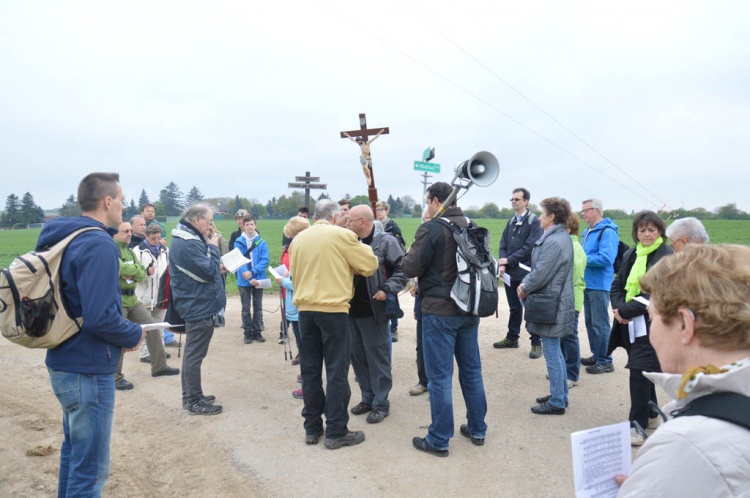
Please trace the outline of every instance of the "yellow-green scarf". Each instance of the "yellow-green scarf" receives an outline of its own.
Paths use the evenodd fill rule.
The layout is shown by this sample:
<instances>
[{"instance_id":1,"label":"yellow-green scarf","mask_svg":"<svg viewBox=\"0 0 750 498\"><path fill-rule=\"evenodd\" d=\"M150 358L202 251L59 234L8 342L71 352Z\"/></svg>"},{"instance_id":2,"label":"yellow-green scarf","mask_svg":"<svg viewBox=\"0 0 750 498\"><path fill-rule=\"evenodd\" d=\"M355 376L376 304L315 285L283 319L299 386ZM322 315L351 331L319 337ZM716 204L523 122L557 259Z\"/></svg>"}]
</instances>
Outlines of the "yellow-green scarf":
<instances>
[{"instance_id":1,"label":"yellow-green scarf","mask_svg":"<svg viewBox=\"0 0 750 498\"><path fill-rule=\"evenodd\" d=\"M639 242L636 247L636 254L637 256L628 276L625 287L626 293L626 303L634 297L641 293L639 282L640 278L646 273L647 267L647 256L653 252L663 244L663 239L660 235L652 245L645 247Z\"/></svg>"}]
</instances>

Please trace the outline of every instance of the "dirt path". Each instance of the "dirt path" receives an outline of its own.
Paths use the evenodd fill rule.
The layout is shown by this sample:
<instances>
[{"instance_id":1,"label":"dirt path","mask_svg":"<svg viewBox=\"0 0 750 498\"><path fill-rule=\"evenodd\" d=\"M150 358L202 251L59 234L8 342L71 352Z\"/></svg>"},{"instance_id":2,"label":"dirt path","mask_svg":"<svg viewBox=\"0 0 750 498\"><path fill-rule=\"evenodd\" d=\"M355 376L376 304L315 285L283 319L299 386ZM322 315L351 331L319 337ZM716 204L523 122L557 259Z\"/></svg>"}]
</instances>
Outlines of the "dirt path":
<instances>
[{"instance_id":1,"label":"dirt path","mask_svg":"<svg viewBox=\"0 0 750 498\"><path fill-rule=\"evenodd\" d=\"M518 350L495 350L491 345L505 333L507 305L501 303L501 317L481 320L480 333L484 380L489 404L487 441L483 447L476 447L458 434L458 425L464 422L465 410L458 383L454 378L454 411L457 435L452 439L450 458L440 459L412 449L412 436L424 436L430 421L428 394L412 398L407 392L417 381L415 357L415 323L409 312L399 325L400 341L394 344L394 387L391 393L391 415L380 425L367 425L362 417L351 417L350 429L365 431L367 441L356 447L332 451L322 446L305 446L301 415L302 401L291 396L298 370L284 360L283 346L278 344L278 295L267 295L264 302L267 343L244 345L239 324L239 298L230 298L227 307L228 327L216 331L203 370L203 388L224 406L224 414L212 417L189 416L181 407L180 376L151 378L149 366L139 362L136 352L127 354L124 370L127 379L135 384L135 390L118 392L111 448L111 473L104 496L121 497L150 496L351 496L386 495L475 496L542 497L574 496L569 433L578 430L626 420L628 408L628 378L623 351L615 354L616 373L596 376L583 373L580 385L571 390L570 407L565 416L538 417L529 412L535 397L549 393L544 360L529 360L527 335ZM0 435L0 496L43 497L56 495L58 461L62 434L60 408L49 386L43 351L27 350L4 340L0 342ZM51 446L56 450L49 456L25 456L28 449ZM357 385L351 376L352 406L360 400ZM580 335L584 356L590 352L583 324ZM414 301L403 295L402 308L410 311ZM169 365L182 366L173 349Z\"/></svg>"}]
</instances>

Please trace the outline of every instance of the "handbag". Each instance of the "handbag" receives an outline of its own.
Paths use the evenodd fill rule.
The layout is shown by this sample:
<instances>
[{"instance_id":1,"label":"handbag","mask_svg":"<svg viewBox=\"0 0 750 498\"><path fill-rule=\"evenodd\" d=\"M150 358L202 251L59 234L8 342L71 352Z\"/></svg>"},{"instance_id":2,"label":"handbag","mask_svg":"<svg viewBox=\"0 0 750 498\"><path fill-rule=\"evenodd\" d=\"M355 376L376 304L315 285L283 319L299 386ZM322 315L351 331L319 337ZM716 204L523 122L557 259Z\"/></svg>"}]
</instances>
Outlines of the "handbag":
<instances>
[{"instance_id":1,"label":"handbag","mask_svg":"<svg viewBox=\"0 0 750 498\"><path fill-rule=\"evenodd\" d=\"M525 306L525 318L526 322L545 324L555 324L560 300L559 297L548 293L538 292L527 295Z\"/></svg>"}]
</instances>

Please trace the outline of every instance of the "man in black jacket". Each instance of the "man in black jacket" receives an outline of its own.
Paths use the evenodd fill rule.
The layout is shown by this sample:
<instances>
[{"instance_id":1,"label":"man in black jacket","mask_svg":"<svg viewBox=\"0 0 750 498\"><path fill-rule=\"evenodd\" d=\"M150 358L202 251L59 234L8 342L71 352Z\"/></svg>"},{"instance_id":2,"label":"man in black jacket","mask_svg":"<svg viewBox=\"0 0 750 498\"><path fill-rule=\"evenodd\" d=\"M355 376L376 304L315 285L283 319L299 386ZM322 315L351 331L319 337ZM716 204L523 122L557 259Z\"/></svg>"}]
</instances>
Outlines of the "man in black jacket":
<instances>
[{"instance_id":1,"label":"man in black jacket","mask_svg":"<svg viewBox=\"0 0 750 498\"><path fill-rule=\"evenodd\" d=\"M528 272L518 264L523 264L528 268L531 263L531 252L535 243L541 236L543 232L538 218L527 209L530 199L530 192L524 188L516 188L513 192L510 200L515 214L508 222L503 232L499 248L499 264L501 275L506 274L510 277L511 285L504 285L510 311L508 326L508 331L505 338L492 345L499 349L519 347L520 330L523 318L523 308L517 293L519 285ZM541 338L531 333L531 350L529 354L529 358L536 359L542 356Z\"/></svg>"},{"instance_id":2,"label":"man in black jacket","mask_svg":"<svg viewBox=\"0 0 750 498\"><path fill-rule=\"evenodd\" d=\"M483 445L487 427L485 420L487 405L482 376L478 342L479 317L465 314L459 309L450 296L451 289L458 274L456 262L457 246L446 219L460 227L466 227L468 222L461 209L453 203L445 211L442 219L435 219L453 188L445 182L437 182L429 187L426 197L427 212L433 220L421 225L415 236L415 240L403 261L404 274L409 278L418 277L420 291L423 295L422 308L423 349L425 358L432 420L426 438L414 437L412 442L416 449L441 457L447 457L450 438L454 435L452 391L453 363L454 355L458 364L461 389L465 400L468 423L460 426L460 433L475 445Z\"/></svg>"}]
</instances>

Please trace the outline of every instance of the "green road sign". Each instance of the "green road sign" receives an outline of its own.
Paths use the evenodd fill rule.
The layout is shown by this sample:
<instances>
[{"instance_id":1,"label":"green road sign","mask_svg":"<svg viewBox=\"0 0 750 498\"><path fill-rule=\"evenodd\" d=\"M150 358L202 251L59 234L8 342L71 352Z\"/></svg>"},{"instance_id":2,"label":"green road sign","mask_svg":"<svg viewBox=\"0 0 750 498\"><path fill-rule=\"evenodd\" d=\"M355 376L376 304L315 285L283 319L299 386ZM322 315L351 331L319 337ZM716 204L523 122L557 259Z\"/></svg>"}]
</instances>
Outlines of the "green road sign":
<instances>
[{"instance_id":1,"label":"green road sign","mask_svg":"<svg viewBox=\"0 0 750 498\"><path fill-rule=\"evenodd\" d=\"M435 158L435 149L433 148L428 147L428 148L424 150L422 160L425 161L429 161Z\"/></svg>"},{"instance_id":2,"label":"green road sign","mask_svg":"<svg viewBox=\"0 0 750 498\"><path fill-rule=\"evenodd\" d=\"M414 170L438 173L440 172L440 164L433 163L422 161L414 161Z\"/></svg>"}]
</instances>

